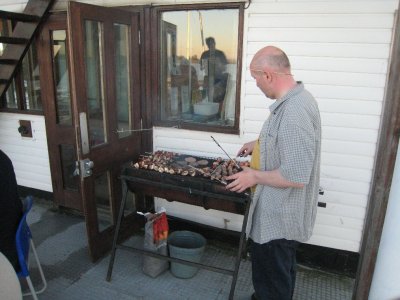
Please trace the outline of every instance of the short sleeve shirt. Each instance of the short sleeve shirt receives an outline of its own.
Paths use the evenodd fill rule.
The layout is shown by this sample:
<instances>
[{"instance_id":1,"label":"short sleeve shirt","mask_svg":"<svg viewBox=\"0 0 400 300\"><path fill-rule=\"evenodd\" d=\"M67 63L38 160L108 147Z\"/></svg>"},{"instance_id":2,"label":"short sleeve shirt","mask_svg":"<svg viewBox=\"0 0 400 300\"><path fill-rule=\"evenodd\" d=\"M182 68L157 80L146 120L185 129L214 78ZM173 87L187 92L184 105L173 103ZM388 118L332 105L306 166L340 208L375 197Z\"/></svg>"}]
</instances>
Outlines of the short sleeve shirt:
<instances>
[{"instance_id":1,"label":"short sleeve shirt","mask_svg":"<svg viewBox=\"0 0 400 300\"><path fill-rule=\"evenodd\" d=\"M265 243L271 240L283 238L303 242L310 238L314 224L316 215L320 173L321 123L317 104L313 96L305 90L302 83L299 83L283 97L270 106L270 115L264 124L259 138L260 146L260 170L269 171L278 169L284 178L292 182L304 184L304 188L280 188L264 185L257 185L252 201L247 229L249 235L256 243Z\"/></svg>"}]
</instances>

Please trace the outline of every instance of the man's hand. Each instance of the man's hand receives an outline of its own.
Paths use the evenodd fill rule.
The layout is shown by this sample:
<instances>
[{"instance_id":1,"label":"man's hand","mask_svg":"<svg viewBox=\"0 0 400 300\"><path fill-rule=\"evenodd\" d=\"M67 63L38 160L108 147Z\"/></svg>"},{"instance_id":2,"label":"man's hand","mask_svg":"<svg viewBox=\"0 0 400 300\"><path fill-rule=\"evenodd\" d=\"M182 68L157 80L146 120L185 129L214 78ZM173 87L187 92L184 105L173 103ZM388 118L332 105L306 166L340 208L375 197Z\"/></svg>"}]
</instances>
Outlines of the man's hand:
<instances>
[{"instance_id":1,"label":"man's hand","mask_svg":"<svg viewBox=\"0 0 400 300\"><path fill-rule=\"evenodd\" d=\"M227 177L226 179L233 182L230 182L225 188L231 191L240 193L244 192L247 188L254 186L256 184L255 171L256 170L246 167L242 167L243 171L237 173Z\"/></svg>"},{"instance_id":2,"label":"man's hand","mask_svg":"<svg viewBox=\"0 0 400 300\"><path fill-rule=\"evenodd\" d=\"M237 156L245 157L251 154L252 154L253 150L257 140L255 140L244 144L240 149L237 154Z\"/></svg>"}]
</instances>

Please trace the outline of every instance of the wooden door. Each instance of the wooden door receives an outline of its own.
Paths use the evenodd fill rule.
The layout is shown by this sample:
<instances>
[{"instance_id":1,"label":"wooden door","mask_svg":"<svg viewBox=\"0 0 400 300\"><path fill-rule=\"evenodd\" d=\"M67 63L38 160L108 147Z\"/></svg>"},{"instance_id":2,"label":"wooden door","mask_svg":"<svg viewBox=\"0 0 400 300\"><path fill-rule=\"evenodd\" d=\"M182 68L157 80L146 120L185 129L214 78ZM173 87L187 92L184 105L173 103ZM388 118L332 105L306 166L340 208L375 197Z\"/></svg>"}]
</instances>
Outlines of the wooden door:
<instances>
[{"instance_id":1,"label":"wooden door","mask_svg":"<svg viewBox=\"0 0 400 300\"><path fill-rule=\"evenodd\" d=\"M66 14L57 14L50 17L42 29L37 44L38 57L40 69L41 90L43 99L46 127L54 200L56 205L80 211L83 211L82 200L80 190L80 181L76 169L77 155L75 122L72 107L70 88L70 73L68 63L68 47Z\"/></svg>"},{"instance_id":2,"label":"wooden door","mask_svg":"<svg viewBox=\"0 0 400 300\"><path fill-rule=\"evenodd\" d=\"M140 127L139 34L139 14L130 12L69 1L68 12L68 22L72 78L71 87L77 135L77 150L80 167L81 193L86 223L90 253L93 260L100 258L110 249L121 198L121 184L118 178L123 164L138 157L141 147ZM120 237L127 237L133 228L129 223L134 220L133 209L128 209L121 228Z\"/></svg>"}]
</instances>

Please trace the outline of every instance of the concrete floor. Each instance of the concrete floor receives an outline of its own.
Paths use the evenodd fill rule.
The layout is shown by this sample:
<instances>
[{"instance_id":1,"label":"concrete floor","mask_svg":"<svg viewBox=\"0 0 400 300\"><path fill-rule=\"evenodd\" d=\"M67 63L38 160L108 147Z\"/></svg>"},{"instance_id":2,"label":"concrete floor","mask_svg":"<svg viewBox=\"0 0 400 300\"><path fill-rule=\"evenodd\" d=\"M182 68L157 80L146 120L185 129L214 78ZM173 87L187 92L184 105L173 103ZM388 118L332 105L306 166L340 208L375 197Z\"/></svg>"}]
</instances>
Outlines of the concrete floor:
<instances>
[{"instance_id":1,"label":"concrete floor","mask_svg":"<svg viewBox=\"0 0 400 300\"><path fill-rule=\"evenodd\" d=\"M85 224L81 217L53 211L47 201L35 199L34 207L28 216L28 221L43 269L48 282L48 287L38 298L55 300L60 299L71 300L76 299L117 300L132 299L154 300L163 299L167 300L192 299L228 299L231 281L231 276L200 269L198 273L191 279L179 279L173 276L170 271L166 271L154 279L142 273L142 255L119 249L117 251L111 282L105 281L109 260L109 255L96 263L91 263L88 255ZM303 267L299 265L294 300L351 299L354 279ZM233 266L234 260L233 253L220 245L207 245L203 259L203 263L224 267ZM253 290L251 280L251 266L249 261L242 260L234 299L243 300L250 299ZM142 236L137 236L130 239L125 243L132 245L142 245L143 241ZM38 283L39 275L34 264L32 274L34 283ZM25 283L21 282L24 289Z\"/></svg>"}]
</instances>

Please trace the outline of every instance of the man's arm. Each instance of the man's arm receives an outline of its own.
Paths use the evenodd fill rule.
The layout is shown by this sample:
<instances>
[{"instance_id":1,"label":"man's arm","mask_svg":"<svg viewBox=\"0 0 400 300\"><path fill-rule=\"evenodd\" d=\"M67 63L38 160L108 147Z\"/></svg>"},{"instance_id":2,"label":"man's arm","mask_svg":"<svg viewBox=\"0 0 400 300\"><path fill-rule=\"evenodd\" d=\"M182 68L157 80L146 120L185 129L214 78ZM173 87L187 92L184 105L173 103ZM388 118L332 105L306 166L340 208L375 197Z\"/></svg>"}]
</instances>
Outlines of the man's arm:
<instances>
[{"instance_id":1,"label":"man's arm","mask_svg":"<svg viewBox=\"0 0 400 300\"><path fill-rule=\"evenodd\" d=\"M297 183L289 181L283 177L278 168L271 171L262 171L251 169L252 168L243 167L243 171L230 176L225 179L230 180L234 180L225 187L228 189L240 193L244 191L248 188L254 186L258 184L270 186L280 188L303 188L304 184Z\"/></svg>"}]
</instances>

